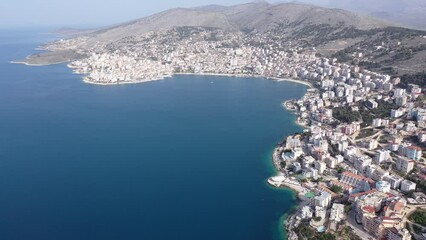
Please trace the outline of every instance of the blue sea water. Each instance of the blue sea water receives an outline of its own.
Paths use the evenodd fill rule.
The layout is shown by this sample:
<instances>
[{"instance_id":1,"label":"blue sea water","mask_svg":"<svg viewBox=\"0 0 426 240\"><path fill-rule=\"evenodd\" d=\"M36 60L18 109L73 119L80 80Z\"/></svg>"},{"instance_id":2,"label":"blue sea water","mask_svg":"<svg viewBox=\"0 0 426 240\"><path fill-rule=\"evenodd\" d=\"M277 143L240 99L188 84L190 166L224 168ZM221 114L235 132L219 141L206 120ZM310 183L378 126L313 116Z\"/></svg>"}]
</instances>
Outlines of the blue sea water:
<instances>
[{"instance_id":1,"label":"blue sea water","mask_svg":"<svg viewBox=\"0 0 426 240\"><path fill-rule=\"evenodd\" d=\"M97 86L85 84L64 65L33 67L8 63L32 53L37 45L54 37L27 30L15 31L0 31L0 240L122 240L215 239L246 240L281 239L280 217L291 210L296 203L293 192L273 189L265 182L274 172L271 163L271 152L277 142L287 135L301 130L294 122L295 116L284 110L280 103L287 99L301 97L306 90L305 86L256 78L211 77L199 76L175 76L169 79L142 84L113 86Z\"/></svg>"}]
</instances>

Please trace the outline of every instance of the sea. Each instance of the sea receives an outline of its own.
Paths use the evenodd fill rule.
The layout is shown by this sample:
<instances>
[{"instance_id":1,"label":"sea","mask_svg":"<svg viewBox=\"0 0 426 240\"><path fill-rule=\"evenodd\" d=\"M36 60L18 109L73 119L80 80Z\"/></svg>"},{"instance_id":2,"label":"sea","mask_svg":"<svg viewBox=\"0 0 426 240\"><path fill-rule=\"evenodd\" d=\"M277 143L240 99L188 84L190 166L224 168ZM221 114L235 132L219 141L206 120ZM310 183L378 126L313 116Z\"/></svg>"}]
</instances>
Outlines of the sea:
<instances>
[{"instance_id":1,"label":"sea","mask_svg":"<svg viewBox=\"0 0 426 240\"><path fill-rule=\"evenodd\" d=\"M281 82L260 78L178 75L162 80L139 84L100 86L86 84L64 64L36 67L9 63L37 52L36 47L57 37L46 33L47 29L0 29L0 240L201 240L277 240L286 238L282 225L285 218L297 204L295 193L285 189L277 190L267 185L267 179L275 174L271 157L274 146L285 137L302 130L295 122L295 115L283 108L282 101L302 97L306 90L306 86L290 82Z\"/></svg>"}]
</instances>

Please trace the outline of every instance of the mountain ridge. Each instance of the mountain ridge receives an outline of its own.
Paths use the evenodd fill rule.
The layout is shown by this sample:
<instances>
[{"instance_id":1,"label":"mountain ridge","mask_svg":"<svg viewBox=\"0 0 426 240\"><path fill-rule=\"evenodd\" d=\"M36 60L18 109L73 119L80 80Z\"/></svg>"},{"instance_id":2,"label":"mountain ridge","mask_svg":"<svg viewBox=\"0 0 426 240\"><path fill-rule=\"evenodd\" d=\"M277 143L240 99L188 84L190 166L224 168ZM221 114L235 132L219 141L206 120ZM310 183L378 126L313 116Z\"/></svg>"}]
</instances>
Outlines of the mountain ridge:
<instances>
[{"instance_id":1,"label":"mountain ridge","mask_svg":"<svg viewBox=\"0 0 426 240\"><path fill-rule=\"evenodd\" d=\"M239 31L249 28L253 28L260 32L268 31L274 24L286 23L291 24L326 24L344 23L345 26L353 26L358 29L365 30L389 26L390 24L381 20L339 9L330 9L307 4L291 3L271 4L264 2L257 3L249 3L231 6L210 5L202 7L192 8L175 8L109 28L91 34L90 36L100 38L97 40L115 40L120 37L124 37L131 35L144 34L151 31L166 31L176 27L209 27L218 28L229 31Z\"/></svg>"},{"instance_id":2,"label":"mountain ridge","mask_svg":"<svg viewBox=\"0 0 426 240\"><path fill-rule=\"evenodd\" d=\"M320 7L311 4L291 3L272 4L265 2L254 2L230 6L210 5L192 8L175 8L132 21L46 45L48 53L31 56L23 62L30 64L46 64L84 59L93 54L108 53L121 53L132 54L132 49L140 49L142 45L149 48L166 48L178 41L187 40L193 44L199 41L211 41L216 39L226 46L240 47L245 44L248 46L259 45L265 48L276 45L281 49L286 48L315 49L321 56L335 57L343 62L359 64L377 71L384 69L393 75L402 72L417 72L426 67L426 32L404 28L386 21L341 9ZM156 60L162 56L151 56Z\"/></svg>"}]
</instances>

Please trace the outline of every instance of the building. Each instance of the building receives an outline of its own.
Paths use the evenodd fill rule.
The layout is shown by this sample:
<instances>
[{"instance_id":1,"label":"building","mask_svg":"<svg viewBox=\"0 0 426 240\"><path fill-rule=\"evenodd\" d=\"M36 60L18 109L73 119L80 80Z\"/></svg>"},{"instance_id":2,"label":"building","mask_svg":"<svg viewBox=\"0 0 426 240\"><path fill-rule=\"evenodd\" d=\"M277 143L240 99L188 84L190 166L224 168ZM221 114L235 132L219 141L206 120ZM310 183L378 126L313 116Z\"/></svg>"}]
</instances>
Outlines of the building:
<instances>
[{"instance_id":1,"label":"building","mask_svg":"<svg viewBox=\"0 0 426 240\"><path fill-rule=\"evenodd\" d=\"M373 118L372 126L375 127L381 127L382 125L382 119L378 118L374 119Z\"/></svg>"},{"instance_id":2,"label":"building","mask_svg":"<svg viewBox=\"0 0 426 240\"><path fill-rule=\"evenodd\" d=\"M404 112L400 110L396 110L392 109L391 112L391 118L397 118L401 117L404 113Z\"/></svg>"},{"instance_id":3,"label":"building","mask_svg":"<svg viewBox=\"0 0 426 240\"><path fill-rule=\"evenodd\" d=\"M314 202L315 206L323 207L324 208L328 208L329 204L330 205L332 197L331 194L325 191L322 191L320 196L316 196L314 199Z\"/></svg>"},{"instance_id":4,"label":"building","mask_svg":"<svg viewBox=\"0 0 426 240\"><path fill-rule=\"evenodd\" d=\"M368 146L366 147L370 150L373 150L377 148L379 143L377 140L373 139L372 139L368 141L366 145Z\"/></svg>"},{"instance_id":5,"label":"building","mask_svg":"<svg viewBox=\"0 0 426 240\"><path fill-rule=\"evenodd\" d=\"M310 207L308 206L304 206L301 211L301 219L311 219L313 215L313 213Z\"/></svg>"},{"instance_id":6,"label":"building","mask_svg":"<svg viewBox=\"0 0 426 240\"><path fill-rule=\"evenodd\" d=\"M386 193L390 192L391 186L392 185L388 182L384 181L380 181L376 183L376 189L381 192Z\"/></svg>"},{"instance_id":7,"label":"building","mask_svg":"<svg viewBox=\"0 0 426 240\"><path fill-rule=\"evenodd\" d=\"M409 147L405 147L404 151L403 151L405 156L411 159L416 160L420 160L422 156L422 148L414 146L407 146Z\"/></svg>"},{"instance_id":8,"label":"building","mask_svg":"<svg viewBox=\"0 0 426 240\"><path fill-rule=\"evenodd\" d=\"M412 237L408 230L404 228L399 230L397 228L393 227L394 228L389 228L388 231L387 240L411 240L412 238Z\"/></svg>"},{"instance_id":9,"label":"building","mask_svg":"<svg viewBox=\"0 0 426 240\"><path fill-rule=\"evenodd\" d=\"M301 171L302 169L301 164L298 162L296 162L292 164L291 168L293 171L293 172L297 173Z\"/></svg>"},{"instance_id":10,"label":"building","mask_svg":"<svg viewBox=\"0 0 426 240\"><path fill-rule=\"evenodd\" d=\"M351 186L361 191L369 191L371 188L369 184L375 182L371 179L369 179L364 177L347 171L347 172L342 173L341 177L340 182Z\"/></svg>"},{"instance_id":11,"label":"building","mask_svg":"<svg viewBox=\"0 0 426 240\"><path fill-rule=\"evenodd\" d=\"M378 103L375 101L371 99L366 102L366 106L370 109L373 109L378 108Z\"/></svg>"},{"instance_id":12,"label":"building","mask_svg":"<svg viewBox=\"0 0 426 240\"><path fill-rule=\"evenodd\" d=\"M391 184L391 188L394 189L399 189L402 181L403 181L403 178L402 178L398 176L394 176L388 175L390 176L385 176L384 175L383 180L390 183Z\"/></svg>"},{"instance_id":13,"label":"building","mask_svg":"<svg viewBox=\"0 0 426 240\"><path fill-rule=\"evenodd\" d=\"M382 223L382 219L379 218L372 214L370 214L374 216L367 216L363 217L362 223L364 230L373 236L377 238L375 239L380 239L384 238L385 234L386 234L386 230L383 224Z\"/></svg>"},{"instance_id":14,"label":"building","mask_svg":"<svg viewBox=\"0 0 426 240\"><path fill-rule=\"evenodd\" d=\"M338 160L336 158L332 157L327 157L329 158L326 158L325 162L328 168L334 169L338 163Z\"/></svg>"},{"instance_id":15,"label":"building","mask_svg":"<svg viewBox=\"0 0 426 240\"><path fill-rule=\"evenodd\" d=\"M426 142L426 132L421 132L418 134L418 138L419 142L423 143Z\"/></svg>"},{"instance_id":16,"label":"building","mask_svg":"<svg viewBox=\"0 0 426 240\"><path fill-rule=\"evenodd\" d=\"M338 150L339 152L343 152L349 145L348 141L341 141L339 142L338 143Z\"/></svg>"},{"instance_id":17,"label":"building","mask_svg":"<svg viewBox=\"0 0 426 240\"><path fill-rule=\"evenodd\" d=\"M403 158L398 158L396 162L396 166L397 170L401 172L406 174L413 170L414 166L414 161L409 159Z\"/></svg>"},{"instance_id":18,"label":"building","mask_svg":"<svg viewBox=\"0 0 426 240\"><path fill-rule=\"evenodd\" d=\"M416 187L416 183L413 182L408 180L403 180L401 183L401 191L406 192L415 191Z\"/></svg>"},{"instance_id":19,"label":"building","mask_svg":"<svg viewBox=\"0 0 426 240\"><path fill-rule=\"evenodd\" d=\"M377 152L376 150L375 159L374 157L375 163L380 164L383 162L387 161L391 159L390 151L388 150L378 150Z\"/></svg>"},{"instance_id":20,"label":"building","mask_svg":"<svg viewBox=\"0 0 426 240\"><path fill-rule=\"evenodd\" d=\"M377 167L374 165L370 165L372 166L368 166L366 172L367 176L375 181L379 181L383 180L384 177L389 175L389 172L380 168L381 167Z\"/></svg>"},{"instance_id":21,"label":"building","mask_svg":"<svg viewBox=\"0 0 426 240\"><path fill-rule=\"evenodd\" d=\"M396 102L397 106L405 106L403 105L407 104L407 97L405 96L401 97L399 97L395 99L395 104Z\"/></svg>"},{"instance_id":22,"label":"building","mask_svg":"<svg viewBox=\"0 0 426 240\"><path fill-rule=\"evenodd\" d=\"M286 141L286 145L285 148L288 149L292 149L294 148L301 147L301 142L299 138L299 136L289 136Z\"/></svg>"},{"instance_id":23,"label":"building","mask_svg":"<svg viewBox=\"0 0 426 240\"><path fill-rule=\"evenodd\" d=\"M367 166L370 166L372 163L372 159L369 157L365 155L361 155L363 156L356 157L354 161L354 166L356 170L360 173L364 174Z\"/></svg>"},{"instance_id":24,"label":"building","mask_svg":"<svg viewBox=\"0 0 426 240\"><path fill-rule=\"evenodd\" d=\"M394 90L394 96L397 98L405 96L406 92L406 90L404 89L398 88Z\"/></svg>"},{"instance_id":25,"label":"building","mask_svg":"<svg viewBox=\"0 0 426 240\"><path fill-rule=\"evenodd\" d=\"M338 229L338 225L339 225L341 221L345 219L344 207L346 207L342 204L340 204L334 203L330 212L329 224L328 227L331 231L335 231Z\"/></svg>"},{"instance_id":26,"label":"building","mask_svg":"<svg viewBox=\"0 0 426 240\"><path fill-rule=\"evenodd\" d=\"M321 175L323 174L326 169L326 163L324 162L323 162L318 161L314 162L315 169L319 171L317 172Z\"/></svg>"}]
</instances>

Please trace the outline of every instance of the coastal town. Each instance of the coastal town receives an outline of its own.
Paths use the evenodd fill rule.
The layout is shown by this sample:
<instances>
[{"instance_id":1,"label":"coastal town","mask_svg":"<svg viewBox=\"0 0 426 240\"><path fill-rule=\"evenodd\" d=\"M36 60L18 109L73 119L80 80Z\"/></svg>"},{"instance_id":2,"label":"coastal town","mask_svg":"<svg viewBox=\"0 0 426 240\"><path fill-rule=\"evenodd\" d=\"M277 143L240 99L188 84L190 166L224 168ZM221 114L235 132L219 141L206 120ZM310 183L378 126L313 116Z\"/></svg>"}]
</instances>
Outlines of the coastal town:
<instances>
[{"instance_id":1,"label":"coastal town","mask_svg":"<svg viewBox=\"0 0 426 240\"><path fill-rule=\"evenodd\" d=\"M399 240L424 239L424 223L417 223L410 217L414 214L424 216L426 204L426 172L424 148L426 142L425 119L426 121L425 97L421 87L411 83L405 88L400 87L401 79L364 70L356 66L340 64L334 59L317 58L315 70L298 72L298 79L304 79L314 85L303 98L285 102L284 106L297 114L297 123L304 127L304 132L287 137L276 149L273 155L274 163L280 174L269 179L269 183L277 187L284 186L294 189L302 202L294 215L289 218L286 225L290 239L380 239ZM316 235L323 232L327 235Z\"/></svg>"},{"instance_id":2,"label":"coastal town","mask_svg":"<svg viewBox=\"0 0 426 240\"><path fill-rule=\"evenodd\" d=\"M288 137L274 150L273 159L278 175L267 180L272 186L295 189L301 202L295 213L288 218L285 225L289 239L379 239L398 240L425 239L425 226L413 219L413 213L426 218L426 214L423 210L426 206L426 170L425 159L426 135L426 99L423 86L403 82L397 77L367 70L357 65L340 63L337 59L321 56L315 48L304 47L298 42L281 41L274 33L262 34L227 33L219 29L193 28L177 28L164 33L151 33L137 37L125 38L117 42L96 45L88 51L78 53L88 57L71 62L69 67L79 74L83 74L86 83L107 85L144 82L161 79L178 73L201 74L214 74L240 76L255 76L279 79L292 79L311 86L301 99L286 101L283 106L296 114L298 123L304 131ZM82 38L61 40L47 47L48 50L65 49L78 51L86 39ZM353 57L366 58L363 52L353 52Z\"/></svg>"}]
</instances>

